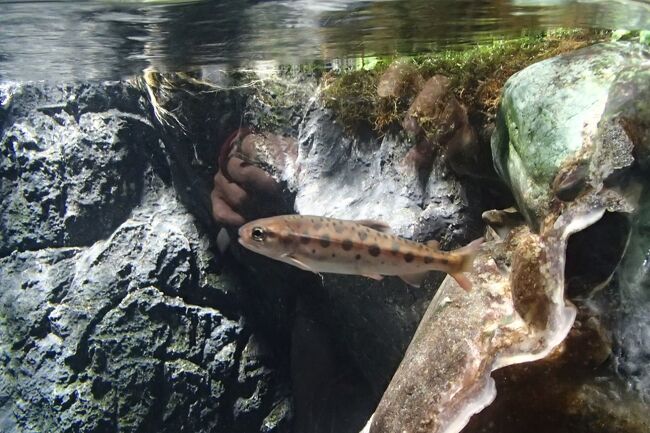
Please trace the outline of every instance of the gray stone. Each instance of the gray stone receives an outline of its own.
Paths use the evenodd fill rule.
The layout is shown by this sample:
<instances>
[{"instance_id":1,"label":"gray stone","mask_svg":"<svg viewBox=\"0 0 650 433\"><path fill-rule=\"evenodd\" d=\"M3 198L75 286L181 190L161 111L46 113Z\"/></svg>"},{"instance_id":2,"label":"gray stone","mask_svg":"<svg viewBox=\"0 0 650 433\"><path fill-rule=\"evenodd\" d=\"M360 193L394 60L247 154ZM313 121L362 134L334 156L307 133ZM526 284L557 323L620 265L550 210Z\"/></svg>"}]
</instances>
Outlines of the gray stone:
<instances>
[{"instance_id":1,"label":"gray stone","mask_svg":"<svg viewBox=\"0 0 650 433\"><path fill-rule=\"evenodd\" d=\"M292 411L282 376L274 368L272 349L261 344L253 351L254 330L244 316L242 284L230 274L218 275L209 238L181 202L170 182L174 169L165 163L175 156L158 146L158 132L152 127L139 92L124 83L63 86L16 84L2 86L0 186L2 232L0 262L0 431L11 433L38 431L77 432L161 432L170 431L216 432L288 431Z\"/></svg>"},{"instance_id":2,"label":"gray stone","mask_svg":"<svg viewBox=\"0 0 650 433\"><path fill-rule=\"evenodd\" d=\"M0 233L0 254L4 255L16 248L25 249L87 245L109 234L127 215L140 198L144 163L143 151L153 138L148 120L138 112L138 93L129 87L109 82L103 91L99 86L28 86L17 84L0 85L3 130L0 139L0 177L4 180L0 186L0 212L3 229Z\"/></svg>"}]
</instances>

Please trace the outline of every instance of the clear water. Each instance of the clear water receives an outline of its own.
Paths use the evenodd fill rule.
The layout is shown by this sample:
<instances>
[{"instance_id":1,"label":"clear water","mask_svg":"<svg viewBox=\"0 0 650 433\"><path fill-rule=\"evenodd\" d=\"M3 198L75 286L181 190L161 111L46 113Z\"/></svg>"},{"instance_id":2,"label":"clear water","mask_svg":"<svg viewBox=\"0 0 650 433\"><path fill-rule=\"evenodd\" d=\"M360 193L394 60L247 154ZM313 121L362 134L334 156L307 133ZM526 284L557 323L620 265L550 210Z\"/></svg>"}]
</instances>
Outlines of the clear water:
<instances>
[{"instance_id":1,"label":"clear water","mask_svg":"<svg viewBox=\"0 0 650 433\"><path fill-rule=\"evenodd\" d=\"M133 2L111 1L40 2L30 1L0 2L0 80L117 79L136 74L149 67L164 71L249 65L253 62L274 62L291 64L378 55L389 55L464 46L527 32L557 27L648 29L650 25L650 3L637 1L559 0L336 0L258 1L226 0L217 2L203 1Z\"/></svg>"},{"instance_id":2,"label":"clear water","mask_svg":"<svg viewBox=\"0 0 650 433\"><path fill-rule=\"evenodd\" d=\"M363 58L439 51L446 49L461 50L498 39L516 37L555 28L650 30L650 1L611 0L607 1L589 0L370 0L295 0L275 1L253 0L190 1L85 1L79 0L70 2L0 1L0 83L7 81L47 80L67 83L76 80L117 80L140 74L143 70L174 71L201 70L206 74L233 68L270 66L280 64L307 64L312 62L345 64ZM366 379L354 363L361 359L360 365L376 364L370 373L364 371L368 377L389 377L384 371L390 369L391 358L399 358L391 353L383 362L374 360L364 354L339 361L336 357L338 348L332 348L325 332L330 323L320 324L308 316L308 308L297 302L299 306L294 309L292 297L286 310L298 317L289 332L293 349L291 363L286 363L295 375L292 392L295 397L295 426L307 425L321 428L343 425L350 431L357 431L374 408L372 393L382 393L381 389L368 391ZM340 297L346 301L332 302L323 308L334 305L342 311L326 320L343 322L353 316L357 322L336 328L331 332L337 339L350 339L349 348L351 353L366 334L360 332L352 336L348 329L354 330L358 323L377 324L377 331L373 330L373 335L385 336L396 354L400 349L394 341L400 342L409 331L403 326L404 330L394 331L404 324L408 325L416 313L402 308L399 302L409 296L409 305L415 305L417 300L426 298L421 292L403 291L393 295L388 285L381 288L382 292L373 295L377 301L364 311L366 300L364 291L360 297ZM22 119L11 119L17 126L12 125L4 143L7 148L22 146L19 152L42 154L39 144L28 140L32 133L42 133L47 139L44 144L63 149L71 142L71 153L60 152L65 158L77 151L77 140L85 146L86 136L81 133L83 127L71 120L63 125L58 123L58 109L62 112L61 119L75 118L66 109L58 106L39 106L35 115ZM227 141L228 134L237 133L230 138L237 137L248 121L247 113L232 112L232 119L212 107L208 107L208 116L188 120L187 124L196 128L195 136L202 139L201 145L193 148L195 154L187 156L188 161L192 160L190 180L203 176L211 181L216 167L217 153L216 146ZM265 293L266 287L255 292L260 304L268 303L269 317L277 311L284 314L284 300L273 291L277 288L271 285L271 290ZM329 191L322 186L326 183L312 183L322 189L316 190L332 202L331 197L340 198L341 207L348 205L353 194L335 182L328 181ZM400 187L395 179L395 186L377 190L375 197L358 187L358 198L362 193L371 197L365 203L375 202L394 200L395 215L407 207L400 201L387 194ZM7 431L4 426L14 422L8 411L13 410L13 394L7 397L0 388L0 432ZM339 291L335 279L329 288L320 292L318 296L306 291L307 295L299 300L312 308L307 302L320 302L321 298L332 297L344 292L346 287ZM34 128L29 122L42 115L57 134L69 125L72 138L59 142L38 122ZM36 159L29 169L37 171L42 163L49 170L48 163L55 167L68 165L73 166L78 162L75 156L70 156L70 160ZM642 355L632 354L624 368L630 371L629 375L634 377L639 369L636 363L646 352L640 351ZM176 135L170 135L170 149L190 149L190 139L176 139ZM201 182L191 183L197 202L206 204L209 190L201 191ZM118 114L88 112L86 119L97 120L97 124L102 125L104 119ZM530 420L517 421L531 426L537 422L534 410L517 415L524 419L530 415ZM570 386L581 381L601 373L591 371L568 381ZM625 326L632 330L628 334L631 340L646 331L637 329L625 322L621 327ZM648 413L646 406L635 401L628 405L633 408L639 406L635 413ZM534 385L540 379L541 387L545 387L548 373L544 372L539 378L531 381ZM313 390L317 397L323 397L324 404L314 398L315 403L300 397L305 395L311 398ZM164 107L165 100L161 90L162 109L174 108L177 100L169 98L173 102ZM172 130L161 123L155 126L164 135ZM283 318L272 317L278 321L278 330L286 325ZM89 293L94 290L94 286L78 297L89 296L89 300L95 300ZM489 148L489 134L481 135L484 144ZM552 415L544 413L543 422L553 422ZM31 402L20 400L16 406L28 407ZM43 377L50 373L46 367L37 372ZM40 182L40 177L25 177L31 182ZM151 142L158 142L158 131L149 131L155 135ZM318 213L322 202L318 202L314 207L314 214ZM37 404L32 404L33 413L42 409ZM564 422L563 410L555 423ZM345 305L348 300L358 303L349 308ZM198 108L190 106L186 113L193 113ZM139 390L134 387L134 391L129 390L129 398ZM493 425L500 418L494 417L488 425ZM303 203L315 196L306 194ZM331 379L334 385L320 386ZM314 412L317 416L312 416L312 404L318 408ZM73 417L76 412L70 411L64 416ZM314 360L323 362L313 369ZM624 402L615 404L615 408L624 407ZM412 214L404 213L404 219L412 218ZM0 368L5 360L0 352ZM513 389L522 386L521 382L513 384ZM21 372L26 378L31 370L24 368L27 373ZM96 152L96 148L88 146L89 152ZM215 161L211 167L203 161ZM105 169L93 167L94 173ZM352 174L347 177L340 176L346 183ZM280 345L289 344L282 342L283 336L278 339ZM309 431L296 427L295 432ZM484 125L480 125L485 132L490 130ZM375 347L388 347L375 342ZM86 153L80 153L79 160L85 157ZM394 165L401 164L395 156ZM106 178L119 177L110 173ZM196 151L197 147L202 151L201 157ZM169 225L181 225L173 220ZM109 262L106 266L113 270L113 265ZM493 431L497 428L492 427L483 431ZM184 99L179 98L181 110ZM35 394L48 391L33 390ZM340 191L340 195L335 195L332 190ZM115 383L119 386L123 383L116 379ZM129 360L130 353L123 358L115 357ZM66 378L69 372L62 368ZM328 431L341 431L331 427ZM129 164L120 159L119 164ZM116 339L117 345L121 344L122 340ZM54 383L48 376L47 383ZM29 384L39 383L30 379ZM160 401L152 398L157 406ZM21 144L24 135L26 145ZM19 290L30 289L26 285ZM421 237L430 235L421 232ZM225 292L224 298L232 295ZM339 371L341 364L346 369ZM140 135L134 133L136 141ZM108 140L114 138L107 133ZM172 109L169 119L173 119ZM87 392L80 388L79 393ZM153 155L151 161L159 156ZM98 181L96 185L105 185ZM638 316L629 316L636 320ZM300 279L295 284L302 284ZM26 358L28 363L33 358ZM643 380L647 378L644 371ZM8 156L5 161L11 162ZM161 220L167 217L164 213ZM259 106L251 103L251 107ZM148 211L146 206L143 213Z\"/></svg>"}]
</instances>

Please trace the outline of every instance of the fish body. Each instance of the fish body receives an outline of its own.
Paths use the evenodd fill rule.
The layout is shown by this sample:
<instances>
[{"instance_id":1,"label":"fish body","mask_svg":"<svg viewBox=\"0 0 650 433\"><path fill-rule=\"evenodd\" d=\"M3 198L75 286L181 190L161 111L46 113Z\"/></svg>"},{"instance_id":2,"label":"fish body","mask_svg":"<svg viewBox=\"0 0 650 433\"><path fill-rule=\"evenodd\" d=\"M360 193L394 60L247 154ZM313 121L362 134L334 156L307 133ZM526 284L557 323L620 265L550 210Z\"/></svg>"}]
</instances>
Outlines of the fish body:
<instances>
[{"instance_id":1,"label":"fish body","mask_svg":"<svg viewBox=\"0 0 650 433\"><path fill-rule=\"evenodd\" d=\"M405 239L389 233L389 227L384 223L368 220L353 221L315 216L285 215L261 219L247 223L239 229L239 242L248 249L271 258L317 273L328 273L362 275L378 280L389 275L398 276L411 285L418 286L427 273L434 270L446 272L453 276L462 287L469 291L472 283L461 273L471 270L474 257L483 239L477 240L460 249L448 252L439 250L437 242L432 241L425 244Z\"/></svg>"}]
</instances>

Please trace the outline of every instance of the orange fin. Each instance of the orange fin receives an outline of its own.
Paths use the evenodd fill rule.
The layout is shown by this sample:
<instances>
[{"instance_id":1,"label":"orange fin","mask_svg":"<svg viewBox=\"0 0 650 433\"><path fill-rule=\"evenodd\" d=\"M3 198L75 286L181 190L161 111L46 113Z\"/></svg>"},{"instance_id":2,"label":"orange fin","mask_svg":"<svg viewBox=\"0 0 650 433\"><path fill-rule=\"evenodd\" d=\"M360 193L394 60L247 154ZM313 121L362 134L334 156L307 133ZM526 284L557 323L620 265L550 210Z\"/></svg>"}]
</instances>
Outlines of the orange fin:
<instances>
[{"instance_id":1,"label":"orange fin","mask_svg":"<svg viewBox=\"0 0 650 433\"><path fill-rule=\"evenodd\" d=\"M361 274L365 277L373 279L379 281L383 279L384 278L382 275L378 274Z\"/></svg>"},{"instance_id":2,"label":"orange fin","mask_svg":"<svg viewBox=\"0 0 650 433\"><path fill-rule=\"evenodd\" d=\"M467 292L469 292L472 288L472 284L470 280L464 274L460 273L455 273L457 274L451 274L451 276L455 279L459 286Z\"/></svg>"},{"instance_id":3,"label":"orange fin","mask_svg":"<svg viewBox=\"0 0 650 433\"><path fill-rule=\"evenodd\" d=\"M481 237L460 248L453 251L454 254L458 254L464 257L460 268L460 272L469 272L473 269L473 265L474 259L480 247L484 241L484 237Z\"/></svg>"},{"instance_id":4,"label":"orange fin","mask_svg":"<svg viewBox=\"0 0 650 433\"><path fill-rule=\"evenodd\" d=\"M355 220L354 222L361 225L366 226L375 230L382 232L390 232L391 230L390 226L388 224L381 221L373 220L369 219L366 219L362 220Z\"/></svg>"},{"instance_id":5,"label":"orange fin","mask_svg":"<svg viewBox=\"0 0 650 433\"><path fill-rule=\"evenodd\" d=\"M410 285L416 287L420 287L423 281L428 274L428 270L427 272L413 274L399 275L397 276L400 278L405 282Z\"/></svg>"}]
</instances>

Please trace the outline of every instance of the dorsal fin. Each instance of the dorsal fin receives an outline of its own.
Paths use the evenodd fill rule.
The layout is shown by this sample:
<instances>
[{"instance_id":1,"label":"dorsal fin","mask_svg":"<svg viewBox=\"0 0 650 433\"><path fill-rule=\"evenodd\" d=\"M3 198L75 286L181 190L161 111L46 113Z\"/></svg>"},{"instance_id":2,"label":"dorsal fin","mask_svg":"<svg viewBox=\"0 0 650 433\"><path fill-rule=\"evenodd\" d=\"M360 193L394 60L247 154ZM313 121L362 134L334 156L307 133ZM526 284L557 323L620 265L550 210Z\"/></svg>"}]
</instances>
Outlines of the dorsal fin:
<instances>
[{"instance_id":1,"label":"dorsal fin","mask_svg":"<svg viewBox=\"0 0 650 433\"><path fill-rule=\"evenodd\" d=\"M361 225L366 226L375 230L382 232L390 232L391 230L390 226L387 224L381 221L373 220L369 219L366 219L362 220L355 220L354 222Z\"/></svg>"},{"instance_id":2,"label":"dorsal fin","mask_svg":"<svg viewBox=\"0 0 650 433\"><path fill-rule=\"evenodd\" d=\"M426 242L425 241L425 245L435 250L439 250L439 241L435 240L430 240Z\"/></svg>"}]
</instances>

